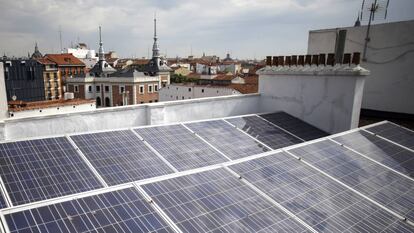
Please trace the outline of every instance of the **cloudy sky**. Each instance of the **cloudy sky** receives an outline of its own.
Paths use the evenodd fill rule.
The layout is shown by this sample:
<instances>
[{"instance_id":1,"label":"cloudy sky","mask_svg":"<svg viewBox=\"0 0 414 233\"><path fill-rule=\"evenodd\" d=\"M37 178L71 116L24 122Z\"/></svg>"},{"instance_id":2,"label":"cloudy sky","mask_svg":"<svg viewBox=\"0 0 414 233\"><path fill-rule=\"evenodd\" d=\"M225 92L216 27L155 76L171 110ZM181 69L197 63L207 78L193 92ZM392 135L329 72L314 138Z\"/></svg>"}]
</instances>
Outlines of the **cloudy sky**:
<instances>
[{"instance_id":1,"label":"cloudy sky","mask_svg":"<svg viewBox=\"0 0 414 233\"><path fill-rule=\"evenodd\" d=\"M200 56L203 52L223 57L228 50L235 58L261 58L270 54L296 54L306 52L308 31L313 29L332 28L353 25L362 0L144 0L0 0L0 54L4 52L10 56L22 56L33 51L34 43L38 42L41 53L51 53L60 51L59 34L59 27L62 27L63 47L67 47L79 41L87 43L92 49L97 49L99 24L103 26L103 39L105 51L114 50L122 57L140 57L147 56L148 50L152 43L153 25L153 17L155 11L158 19L158 31L161 51L169 57L188 56L191 50L195 56ZM391 0L387 21L414 20L414 0ZM385 22L379 19L376 23Z\"/></svg>"}]
</instances>

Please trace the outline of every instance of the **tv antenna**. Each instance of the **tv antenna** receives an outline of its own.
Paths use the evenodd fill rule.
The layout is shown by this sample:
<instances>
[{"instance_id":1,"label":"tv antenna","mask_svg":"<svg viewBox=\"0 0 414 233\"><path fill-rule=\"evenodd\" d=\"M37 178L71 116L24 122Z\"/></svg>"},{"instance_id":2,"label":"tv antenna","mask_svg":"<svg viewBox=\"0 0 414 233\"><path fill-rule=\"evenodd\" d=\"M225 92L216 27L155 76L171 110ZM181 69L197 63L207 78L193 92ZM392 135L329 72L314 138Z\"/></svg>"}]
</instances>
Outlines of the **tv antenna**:
<instances>
[{"instance_id":1,"label":"tv antenna","mask_svg":"<svg viewBox=\"0 0 414 233\"><path fill-rule=\"evenodd\" d=\"M388 9L390 2L390 0L364 0L362 1L361 12L361 21L363 18L363 13L365 10L369 11L368 22L367 30L364 47L363 56L363 61L366 61L367 50L368 44L371 40L370 35L371 22L375 21L375 17L382 16L380 17L386 19L387 17Z\"/></svg>"}]
</instances>

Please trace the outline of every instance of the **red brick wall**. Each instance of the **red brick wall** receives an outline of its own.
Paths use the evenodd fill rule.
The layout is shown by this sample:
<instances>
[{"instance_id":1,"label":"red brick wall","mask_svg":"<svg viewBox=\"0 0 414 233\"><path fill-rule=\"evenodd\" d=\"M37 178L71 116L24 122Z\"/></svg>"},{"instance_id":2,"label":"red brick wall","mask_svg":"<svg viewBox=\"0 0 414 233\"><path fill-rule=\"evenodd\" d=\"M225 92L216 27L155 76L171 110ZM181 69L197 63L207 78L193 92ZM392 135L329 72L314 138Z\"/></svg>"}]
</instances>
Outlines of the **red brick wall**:
<instances>
[{"instance_id":1,"label":"red brick wall","mask_svg":"<svg viewBox=\"0 0 414 233\"><path fill-rule=\"evenodd\" d=\"M144 103L149 103L150 101L155 102L157 102L159 97L158 96L158 92L154 92L155 88L154 89L154 84L158 84L158 82L153 82L149 83L142 83L139 85L136 85L137 95L136 94L137 100L137 104ZM144 94L140 94L139 91L139 86L142 85L144 85ZM148 93L148 85L151 84L153 85L153 91L152 93ZM158 88L160 88L159 86Z\"/></svg>"}]
</instances>

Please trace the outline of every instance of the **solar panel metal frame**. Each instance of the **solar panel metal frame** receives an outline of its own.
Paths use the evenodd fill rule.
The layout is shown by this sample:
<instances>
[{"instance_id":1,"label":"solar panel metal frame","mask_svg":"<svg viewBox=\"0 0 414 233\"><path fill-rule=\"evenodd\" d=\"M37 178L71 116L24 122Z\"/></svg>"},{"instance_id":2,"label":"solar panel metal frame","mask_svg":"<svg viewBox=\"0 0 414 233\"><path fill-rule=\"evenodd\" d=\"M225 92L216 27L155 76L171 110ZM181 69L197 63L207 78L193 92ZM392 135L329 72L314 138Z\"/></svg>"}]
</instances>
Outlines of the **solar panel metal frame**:
<instances>
[{"instance_id":1,"label":"solar panel metal frame","mask_svg":"<svg viewBox=\"0 0 414 233\"><path fill-rule=\"evenodd\" d=\"M374 129L374 128L383 126L384 125L390 125L396 128L393 129L398 129L401 131L406 131L404 132L413 134L413 139L414 137L414 131L412 130L396 124L392 122L388 121L383 121L376 124L372 124L367 126L362 129L372 134L397 145L413 152L414 152L414 142L409 144L409 145L406 144L407 142L399 140L398 141L394 139L392 135L390 136L387 135Z\"/></svg>"}]
</instances>

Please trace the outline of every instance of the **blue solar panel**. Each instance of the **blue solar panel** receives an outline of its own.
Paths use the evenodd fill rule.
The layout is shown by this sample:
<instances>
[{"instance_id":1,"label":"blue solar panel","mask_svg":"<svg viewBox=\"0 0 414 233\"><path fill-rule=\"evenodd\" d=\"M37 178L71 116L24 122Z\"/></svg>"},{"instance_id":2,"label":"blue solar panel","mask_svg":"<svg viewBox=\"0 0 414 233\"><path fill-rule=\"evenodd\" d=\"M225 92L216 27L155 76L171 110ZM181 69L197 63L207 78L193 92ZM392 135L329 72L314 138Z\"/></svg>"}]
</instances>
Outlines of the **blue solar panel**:
<instances>
[{"instance_id":1,"label":"blue solar panel","mask_svg":"<svg viewBox=\"0 0 414 233\"><path fill-rule=\"evenodd\" d=\"M153 127L137 129L135 131L142 137L164 157L169 162L180 171L190 169L211 165L228 161L224 156L219 153L206 143L192 133L182 125L172 125L168 126Z\"/></svg>"},{"instance_id":2,"label":"blue solar panel","mask_svg":"<svg viewBox=\"0 0 414 233\"><path fill-rule=\"evenodd\" d=\"M261 153L269 150L261 144L256 141L238 130L229 124L222 120L215 120L211 121L203 122L186 124L188 127L203 138L231 159L237 159L248 156Z\"/></svg>"},{"instance_id":3,"label":"blue solar panel","mask_svg":"<svg viewBox=\"0 0 414 233\"><path fill-rule=\"evenodd\" d=\"M159 232L165 233L173 231L164 221L149 205L141 195L133 188L129 188L69 201L10 214L5 216L6 221L12 233L24 233L47 232L51 233L62 232L109 232Z\"/></svg>"},{"instance_id":4,"label":"blue solar panel","mask_svg":"<svg viewBox=\"0 0 414 233\"><path fill-rule=\"evenodd\" d=\"M114 185L172 173L174 171L167 165L153 152L131 131L127 130L117 131L89 134L70 136L98 172L109 185Z\"/></svg>"},{"instance_id":5,"label":"blue solar panel","mask_svg":"<svg viewBox=\"0 0 414 233\"><path fill-rule=\"evenodd\" d=\"M407 150L392 143L382 139L364 131L356 132L333 138L336 141L348 146L372 159L390 167L400 172L410 176L414 178L414 152Z\"/></svg>"},{"instance_id":6,"label":"blue solar panel","mask_svg":"<svg viewBox=\"0 0 414 233\"><path fill-rule=\"evenodd\" d=\"M143 186L144 189L153 199L176 224L184 232L295 232L302 232L307 231L305 227L294 220L288 215L277 208L227 171L223 169L218 169L205 172L171 179L149 184Z\"/></svg>"},{"instance_id":7,"label":"blue solar panel","mask_svg":"<svg viewBox=\"0 0 414 233\"><path fill-rule=\"evenodd\" d=\"M365 129L367 130L378 135L390 140L391 140L404 146L414 150L414 132L404 128L391 123L386 123Z\"/></svg>"},{"instance_id":8,"label":"blue solar panel","mask_svg":"<svg viewBox=\"0 0 414 233\"><path fill-rule=\"evenodd\" d=\"M0 194L0 209L7 207L7 205L3 196L3 194Z\"/></svg>"},{"instance_id":9,"label":"blue solar panel","mask_svg":"<svg viewBox=\"0 0 414 233\"><path fill-rule=\"evenodd\" d=\"M227 121L244 131L255 138L256 138L265 144L273 149L276 149L300 143L303 141L299 139L284 131L270 123L257 116L248 116L246 117L242 117L227 119Z\"/></svg>"},{"instance_id":10,"label":"blue solar panel","mask_svg":"<svg viewBox=\"0 0 414 233\"><path fill-rule=\"evenodd\" d=\"M365 229L366 231L379 232L385 229L399 228L401 230L393 232L413 232L414 228L398 219L398 218L379 207L375 205L331 179L292 157L284 153L277 154L253 160L230 166L230 168L240 175L245 179L263 191L272 198L319 232L357 232L361 229Z\"/></svg>"},{"instance_id":11,"label":"blue solar panel","mask_svg":"<svg viewBox=\"0 0 414 233\"><path fill-rule=\"evenodd\" d=\"M22 204L51 198L85 191L97 188L104 187L102 185L66 138L60 137L58 138L53 138L15 142L3 143L0 144L0 173L11 200L14 205Z\"/></svg>"},{"instance_id":12,"label":"blue solar panel","mask_svg":"<svg viewBox=\"0 0 414 233\"><path fill-rule=\"evenodd\" d=\"M291 150L290 151L310 163L358 191L387 207L395 212L412 220L414 219L414 182L411 180L379 165L331 141L322 141Z\"/></svg>"},{"instance_id":13,"label":"blue solar panel","mask_svg":"<svg viewBox=\"0 0 414 233\"><path fill-rule=\"evenodd\" d=\"M279 112L275 113L259 115L267 120L284 129L306 141L328 136L329 135L325 132L307 123L284 112Z\"/></svg>"}]
</instances>

